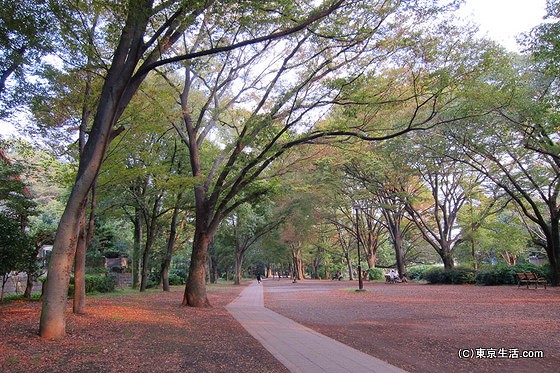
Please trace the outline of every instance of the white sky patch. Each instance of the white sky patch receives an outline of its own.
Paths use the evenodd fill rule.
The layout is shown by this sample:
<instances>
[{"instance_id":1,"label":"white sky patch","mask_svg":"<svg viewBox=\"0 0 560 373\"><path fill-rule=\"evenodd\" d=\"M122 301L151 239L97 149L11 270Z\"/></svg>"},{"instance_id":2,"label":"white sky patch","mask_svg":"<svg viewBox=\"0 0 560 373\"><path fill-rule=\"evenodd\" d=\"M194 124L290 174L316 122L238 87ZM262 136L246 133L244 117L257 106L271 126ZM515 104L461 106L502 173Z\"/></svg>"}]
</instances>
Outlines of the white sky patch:
<instances>
[{"instance_id":1,"label":"white sky patch","mask_svg":"<svg viewBox=\"0 0 560 373\"><path fill-rule=\"evenodd\" d=\"M460 13L464 16L471 19L480 26L480 30L483 36L486 36L499 43L511 51L519 51L519 47L516 42L517 38L521 33L528 32L534 27L542 23L546 12L546 0L466 0L465 4L461 9Z\"/></svg>"}]
</instances>

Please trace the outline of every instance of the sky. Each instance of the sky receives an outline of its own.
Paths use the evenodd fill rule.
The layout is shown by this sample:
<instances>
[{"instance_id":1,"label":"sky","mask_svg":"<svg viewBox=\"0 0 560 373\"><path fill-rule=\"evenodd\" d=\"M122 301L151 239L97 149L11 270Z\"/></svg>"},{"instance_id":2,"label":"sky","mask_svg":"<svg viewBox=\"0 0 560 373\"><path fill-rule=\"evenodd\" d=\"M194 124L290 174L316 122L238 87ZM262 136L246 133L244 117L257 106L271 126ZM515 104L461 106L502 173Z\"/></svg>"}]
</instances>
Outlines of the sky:
<instances>
[{"instance_id":1,"label":"sky","mask_svg":"<svg viewBox=\"0 0 560 373\"><path fill-rule=\"evenodd\" d=\"M466 18L472 19L474 23L479 24L482 35L490 38L501 44L509 50L514 51L519 51L516 42L516 37L523 32L527 32L537 25L543 22L543 18L545 13L546 0L467 0L460 13ZM15 134L16 132L12 126L0 120L0 136Z\"/></svg>"},{"instance_id":2,"label":"sky","mask_svg":"<svg viewBox=\"0 0 560 373\"><path fill-rule=\"evenodd\" d=\"M474 22L480 25L480 30L484 36L487 36L501 44L509 50L514 51L519 51L516 42L516 38L520 33L529 31L535 26L543 22L543 18L545 14L546 0L466 0L466 4L463 6L462 13L467 16L471 16Z\"/></svg>"}]
</instances>

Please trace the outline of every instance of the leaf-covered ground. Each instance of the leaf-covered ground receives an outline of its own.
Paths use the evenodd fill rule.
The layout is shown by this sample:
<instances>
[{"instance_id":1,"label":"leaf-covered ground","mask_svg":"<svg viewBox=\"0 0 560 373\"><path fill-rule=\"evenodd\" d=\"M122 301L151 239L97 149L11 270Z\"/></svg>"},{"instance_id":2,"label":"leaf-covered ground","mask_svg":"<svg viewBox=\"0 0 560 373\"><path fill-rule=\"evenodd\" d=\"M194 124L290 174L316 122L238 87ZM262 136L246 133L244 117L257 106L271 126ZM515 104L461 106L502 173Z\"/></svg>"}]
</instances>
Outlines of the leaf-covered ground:
<instances>
[{"instance_id":1,"label":"leaf-covered ground","mask_svg":"<svg viewBox=\"0 0 560 373\"><path fill-rule=\"evenodd\" d=\"M266 282L265 303L268 307L319 332L411 372L560 372L560 288L530 289L508 286L438 285L365 283L366 292L356 292L357 282L340 281L306 281L295 284L270 280ZM522 357L524 353L534 356L539 356L542 352L543 357Z\"/></svg>"},{"instance_id":2,"label":"leaf-covered ground","mask_svg":"<svg viewBox=\"0 0 560 373\"><path fill-rule=\"evenodd\" d=\"M538 289L518 289L514 286L492 287L365 283L366 292L356 293L357 283L346 281L301 281L295 284L284 279L264 281L266 306L276 311L333 338L412 372L557 372L560 365L560 288ZM87 314L80 316L68 314L67 338L59 341L47 341L37 337L40 302L16 302L0 305L0 372L288 372L285 368L240 326L224 307L238 295L243 288L230 285L218 285L209 287L210 309L197 309L180 306L183 288L175 288L169 294L158 291L87 297ZM544 357L521 358L522 351L542 351ZM477 358L464 358L470 353L484 355Z\"/></svg>"},{"instance_id":3,"label":"leaf-covered ground","mask_svg":"<svg viewBox=\"0 0 560 373\"><path fill-rule=\"evenodd\" d=\"M240 326L224 307L238 296L243 287L230 285L209 286L209 298L213 308L199 309L181 306L183 288L174 288L172 292L153 291L149 293L87 297L87 314L80 316L69 314L67 321L67 337L59 341L46 341L38 336L40 302L18 302L0 306L0 372L196 372L288 372L284 367Z\"/></svg>"}]
</instances>

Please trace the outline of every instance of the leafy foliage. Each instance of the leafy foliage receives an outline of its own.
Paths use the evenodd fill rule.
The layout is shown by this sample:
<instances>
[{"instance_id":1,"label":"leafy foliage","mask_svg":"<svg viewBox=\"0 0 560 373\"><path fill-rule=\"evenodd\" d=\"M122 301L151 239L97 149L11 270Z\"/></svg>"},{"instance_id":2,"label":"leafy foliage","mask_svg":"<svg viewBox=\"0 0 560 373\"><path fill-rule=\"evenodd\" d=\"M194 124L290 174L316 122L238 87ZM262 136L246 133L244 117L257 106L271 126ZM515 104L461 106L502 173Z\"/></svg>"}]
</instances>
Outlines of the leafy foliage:
<instances>
[{"instance_id":1,"label":"leafy foliage","mask_svg":"<svg viewBox=\"0 0 560 373\"><path fill-rule=\"evenodd\" d=\"M434 284L470 284L475 282L475 271L471 269L458 267L456 268L446 269L439 267L435 268L432 268L428 270L423 274L423 278L429 283Z\"/></svg>"},{"instance_id":2,"label":"leafy foliage","mask_svg":"<svg viewBox=\"0 0 560 373\"><path fill-rule=\"evenodd\" d=\"M536 273L538 277L542 277L547 278L550 282L551 275L550 266L539 266L529 263L524 263L513 266L509 266L504 264L500 264L480 271L476 274L476 283L480 285L509 285L516 284L515 273L530 272Z\"/></svg>"}]
</instances>

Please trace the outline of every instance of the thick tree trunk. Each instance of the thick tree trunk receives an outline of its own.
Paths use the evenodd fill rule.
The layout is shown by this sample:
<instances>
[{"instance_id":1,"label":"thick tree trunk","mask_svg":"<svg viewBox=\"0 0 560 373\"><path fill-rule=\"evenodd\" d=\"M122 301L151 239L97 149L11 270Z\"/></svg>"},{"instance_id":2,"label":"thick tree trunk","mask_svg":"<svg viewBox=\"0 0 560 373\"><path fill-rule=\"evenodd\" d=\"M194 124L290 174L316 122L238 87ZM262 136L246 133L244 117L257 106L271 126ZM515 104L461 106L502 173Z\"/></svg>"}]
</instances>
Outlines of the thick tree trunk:
<instances>
[{"instance_id":1,"label":"thick tree trunk","mask_svg":"<svg viewBox=\"0 0 560 373\"><path fill-rule=\"evenodd\" d=\"M366 254L366 259L368 266L369 269L375 268L376 254L371 251L368 251Z\"/></svg>"},{"instance_id":2,"label":"thick tree trunk","mask_svg":"<svg viewBox=\"0 0 560 373\"><path fill-rule=\"evenodd\" d=\"M32 290L35 278L34 277L31 273L27 273L26 288L24 292L24 298L26 299L30 299L32 294Z\"/></svg>"},{"instance_id":3,"label":"thick tree trunk","mask_svg":"<svg viewBox=\"0 0 560 373\"><path fill-rule=\"evenodd\" d=\"M188 276L182 304L194 307L211 307L207 297L206 286L205 282L206 278L206 268L208 249L211 238L206 234L195 231L195 235Z\"/></svg>"},{"instance_id":4,"label":"thick tree trunk","mask_svg":"<svg viewBox=\"0 0 560 373\"><path fill-rule=\"evenodd\" d=\"M103 86L89 138L80 157L78 174L59 224L53 245L48 274L49 279L45 288L40 324L40 337L52 339L65 337L65 311L67 300L68 284L78 238L81 207L99 171L108 145L113 134L113 126L132 97L145 76L141 76L133 81L130 79L135 72L144 49L144 35L150 12L145 11L151 8L151 3L147 1L142 4L132 3L124 28Z\"/></svg>"},{"instance_id":5,"label":"thick tree trunk","mask_svg":"<svg viewBox=\"0 0 560 373\"><path fill-rule=\"evenodd\" d=\"M444 265L444 267L446 270L454 268L454 259L452 253L448 250L442 249L442 251L440 254L442 260Z\"/></svg>"},{"instance_id":6,"label":"thick tree trunk","mask_svg":"<svg viewBox=\"0 0 560 373\"><path fill-rule=\"evenodd\" d=\"M395 256L397 265L397 269L400 277L401 276L406 275L406 270L404 257L404 253L402 236L400 233L400 228L397 235L396 233L394 236L394 242Z\"/></svg>"},{"instance_id":7,"label":"thick tree trunk","mask_svg":"<svg viewBox=\"0 0 560 373\"><path fill-rule=\"evenodd\" d=\"M58 339L65 336L65 313L66 309L69 280L78 238L80 215L82 204L91 184L77 182L74 187L60 222L54 242L53 249L49 263L48 278L43 296L42 310L40 321L40 336L49 339Z\"/></svg>"},{"instance_id":8,"label":"thick tree trunk","mask_svg":"<svg viewBox=\"0 0 560 373\"><path fill-rule=\"evenodd\" d=\"M304 278L303 259L302 261L301 243L299 242L297 243L291 244L292 251L292 255L294 267L294 272L295 278L293 279L299 280L303 280Z\"/></svg>"}]
</instances>

